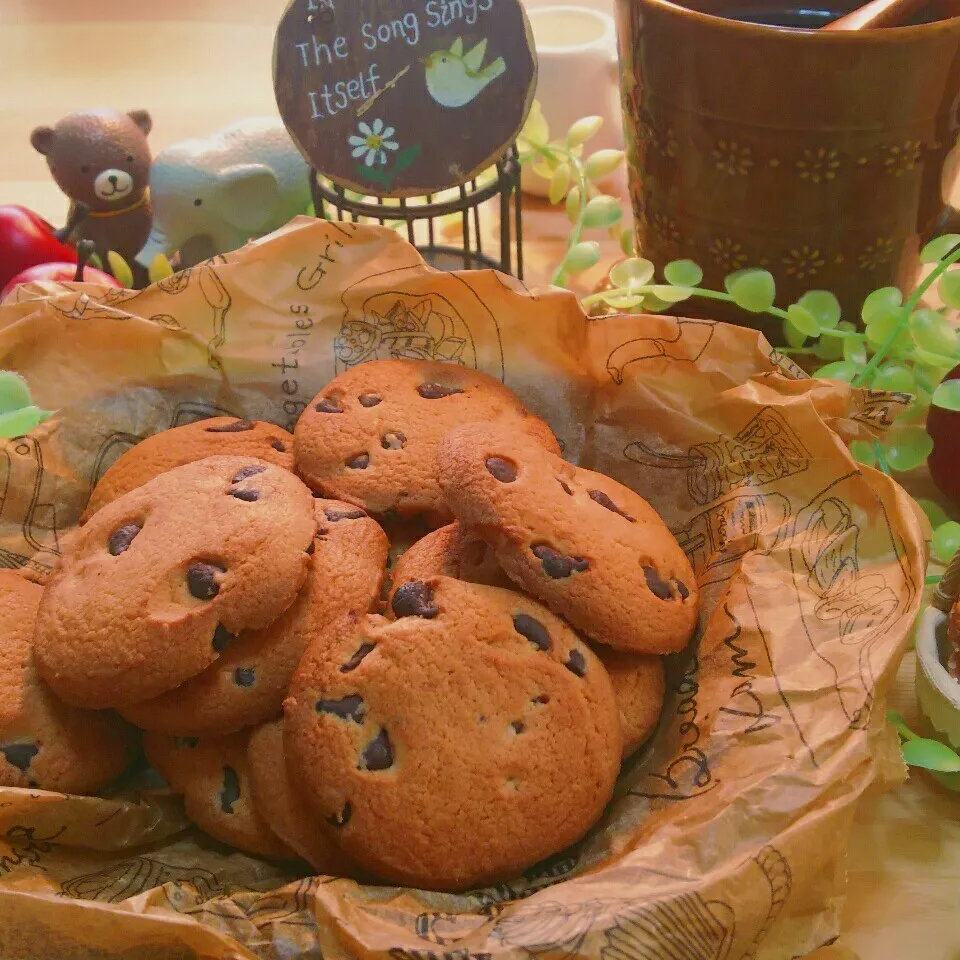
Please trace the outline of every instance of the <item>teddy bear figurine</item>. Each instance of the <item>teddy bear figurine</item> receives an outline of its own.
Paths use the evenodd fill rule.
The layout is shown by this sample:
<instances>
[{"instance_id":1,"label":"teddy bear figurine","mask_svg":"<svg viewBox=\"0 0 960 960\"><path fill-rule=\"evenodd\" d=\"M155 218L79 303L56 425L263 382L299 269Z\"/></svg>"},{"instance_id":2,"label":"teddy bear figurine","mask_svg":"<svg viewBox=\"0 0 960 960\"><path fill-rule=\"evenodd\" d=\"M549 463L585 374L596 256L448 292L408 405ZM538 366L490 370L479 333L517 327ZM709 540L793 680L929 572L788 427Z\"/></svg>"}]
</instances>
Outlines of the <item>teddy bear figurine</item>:
<instances>
[{"instance_id":1,"label":"teddy bear figurine","mask_svg":"<svg viewBox=\"0 0 960 960\"><path fill-rule=\"evenodd\" d=\"M152 118L146 110L135 110L125 113L109 110L86 110L67 115L54 126L39 126L31 133L31 144L45 157L53 178L72 202L68 223L77 223L77 238L92 241L98 255L105 264L108 251L115 251L132 266L151 232L152 216L149 189L151 154L147 139L152 127Z\"/></svg>"}]
</instances>

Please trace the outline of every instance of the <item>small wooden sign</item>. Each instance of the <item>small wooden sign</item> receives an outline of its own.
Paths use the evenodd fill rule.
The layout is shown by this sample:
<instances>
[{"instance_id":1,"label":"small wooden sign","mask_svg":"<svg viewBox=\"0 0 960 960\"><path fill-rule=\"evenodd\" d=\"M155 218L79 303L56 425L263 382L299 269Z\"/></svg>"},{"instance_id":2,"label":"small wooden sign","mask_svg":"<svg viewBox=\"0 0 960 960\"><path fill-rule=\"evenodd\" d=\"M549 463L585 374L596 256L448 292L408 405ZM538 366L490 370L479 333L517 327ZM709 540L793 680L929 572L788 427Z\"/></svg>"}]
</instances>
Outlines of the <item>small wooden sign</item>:
<instances>
[{"instance_id":1,"label":"small wooden sign","mask_svg":"<svg viewBox=\"0 0 960 960\"><path fill-rule=\"evenodd\" d=\"M521 131L536 92L537 62L531 28L519 0L292 0L279 24L274 47L274 86L281 118L310 164L341 186L371 196L421 196L467 182L498 159Z\"/></svg>"}]
</instances>

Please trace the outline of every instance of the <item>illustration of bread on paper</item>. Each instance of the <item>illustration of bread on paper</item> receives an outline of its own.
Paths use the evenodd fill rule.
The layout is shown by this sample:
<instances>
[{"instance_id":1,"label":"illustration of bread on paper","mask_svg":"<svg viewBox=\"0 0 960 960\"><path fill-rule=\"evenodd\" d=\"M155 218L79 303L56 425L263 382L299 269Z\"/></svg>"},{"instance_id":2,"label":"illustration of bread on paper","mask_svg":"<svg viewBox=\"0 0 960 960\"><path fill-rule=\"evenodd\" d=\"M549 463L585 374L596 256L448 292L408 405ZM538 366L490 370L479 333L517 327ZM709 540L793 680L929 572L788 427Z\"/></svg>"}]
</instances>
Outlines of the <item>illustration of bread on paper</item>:
<instances>
[{"instance_id":1,"label":"illustration of bread on paper","mask_svg":"<svg viewBox=\"0 0 960 960\"><path fill-rule=\"evenodd\" d=\"M460 108L470 103L494 80L506 71L506 63L501 56L482 68L488 40L483 40L464 55L462 39L458 37L450 49L433 52L422 61L425 67L427 89L434 100L443 107Z\"/></svg>"}]
</instances>

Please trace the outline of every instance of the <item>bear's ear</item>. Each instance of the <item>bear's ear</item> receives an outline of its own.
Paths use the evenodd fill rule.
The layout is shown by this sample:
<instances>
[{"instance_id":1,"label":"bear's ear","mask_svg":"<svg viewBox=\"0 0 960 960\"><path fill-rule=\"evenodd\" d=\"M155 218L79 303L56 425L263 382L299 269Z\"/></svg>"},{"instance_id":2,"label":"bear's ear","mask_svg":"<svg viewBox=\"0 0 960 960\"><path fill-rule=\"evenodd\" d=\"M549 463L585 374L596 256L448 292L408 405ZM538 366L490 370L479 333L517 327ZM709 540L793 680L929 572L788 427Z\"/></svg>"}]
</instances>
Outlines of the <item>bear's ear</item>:
<instances>
[{"instance_id":1,"label":"bear's ear","mask_svg":"<svg viewBox=\"0 0 960 960\"><path fill-rule=\"evenodd\" d=\"M31 134L31 143L36 150L42 154L47 155L52 147L55 135L53 128L46 126L41 126L34 129Z\"/></svg>"},{"instance_id":2,"label":"bear's ear","mask_svg":"<svg viewBox=\"0 0 960 960\"><path fill-rule=\"evenodd\" d=\"M128 115L141 130L144 136L148 136L152 129L152 118L147 110L140 109L128 111Z\"/></svg>"}]
</instances>

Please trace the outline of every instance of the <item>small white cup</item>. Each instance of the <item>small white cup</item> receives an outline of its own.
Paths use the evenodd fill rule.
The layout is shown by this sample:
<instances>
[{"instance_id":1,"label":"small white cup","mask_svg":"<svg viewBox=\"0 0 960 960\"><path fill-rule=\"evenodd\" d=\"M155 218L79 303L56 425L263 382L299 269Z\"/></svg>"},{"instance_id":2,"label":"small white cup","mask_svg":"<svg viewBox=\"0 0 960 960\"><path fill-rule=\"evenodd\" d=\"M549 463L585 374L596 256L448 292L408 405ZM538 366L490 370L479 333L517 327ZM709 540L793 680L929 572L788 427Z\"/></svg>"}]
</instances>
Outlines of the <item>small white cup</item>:
<instances>
[{"instance_id":1,"label":"small white cup","mask_svg":"<svg viewBox=\"0 0 960 960\"><path fill-rule=\"evenodd\" d=\"M553 139L561 138L575 121L585 116L600 115L604 120L601 130L587 145L587 152L603 149L622 149L624 144L619 86L618 52L615 21L609 14L586 6L529 4L526 9L533 31L539 63L537 96ZM549 184L525 167L522 178L523 192L546 197Z\"/></svg>"}]
</instances>

